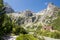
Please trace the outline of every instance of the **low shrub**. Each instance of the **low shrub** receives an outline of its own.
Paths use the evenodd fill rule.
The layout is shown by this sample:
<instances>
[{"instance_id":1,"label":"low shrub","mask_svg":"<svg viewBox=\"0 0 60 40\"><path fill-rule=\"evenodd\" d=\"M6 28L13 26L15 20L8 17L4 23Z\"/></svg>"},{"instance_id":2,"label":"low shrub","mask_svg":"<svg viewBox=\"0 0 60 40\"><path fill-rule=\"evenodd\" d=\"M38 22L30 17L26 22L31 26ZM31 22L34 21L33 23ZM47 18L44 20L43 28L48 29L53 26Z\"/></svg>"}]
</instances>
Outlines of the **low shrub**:
<instances>
[{"instance_id":1,"label":"low shrub","mask_svg":"<svg viewBox=\"0 0 60 40\"><path fill-rule=\"evenodd\" d=\"M36 40L38 39L33 36L34 35L27 34L20 34L20 36L15 39L18 40Z\"/></svg>"},{"instance_id":2,"label":"low shrub","mask_svg":"<svg viewBox=\"0 0 60 40\"><path fill-rule=\"evenodd\" d=\"M21 33L23 34L27 34L28 33L25 29L20 26L17 26L13 28L12 33L18 35Z\"/></svg>"},{"instance_id":3,"label":"low shrub","mask_svg":"<svg viewBox=\"0 0 60 40\"><path fill-rule=\"evenodd\" d=\"M37 34L39 34L39 35L48 37L60 39L60 31L56 31L52 32L45 30L40 31L42 30L38 31Z\"/></svg>"}]
</instances>

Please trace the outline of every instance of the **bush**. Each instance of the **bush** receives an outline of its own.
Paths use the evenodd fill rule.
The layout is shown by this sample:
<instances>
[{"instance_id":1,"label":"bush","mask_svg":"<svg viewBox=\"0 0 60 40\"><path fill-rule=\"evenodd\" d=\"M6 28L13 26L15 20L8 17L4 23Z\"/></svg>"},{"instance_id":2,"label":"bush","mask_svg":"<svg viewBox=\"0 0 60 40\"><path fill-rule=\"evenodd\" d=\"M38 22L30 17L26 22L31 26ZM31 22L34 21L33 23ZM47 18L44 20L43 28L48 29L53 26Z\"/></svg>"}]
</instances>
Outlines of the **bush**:
<instances>
[{"instance_id":1,"label":"bush","mask_svg":"<svg viewBox=\"0 0 60 40\"><path fill-rule=\"evenodd\" d=\"M0 21L2 20L3 20L3 22L0 24L0 35L5 35L9 33L11 33L12 29L12 23L10 19L10 17L8 17L5 13L4 16L5 14L4 20L3 19L2 17ZM1 26L1 24L2 24L2 25Z\"/></svg>"},{"instance_id":2,"label":"bush","mask_svg":"<svg viewBox=\"0 0 60 40\"><path fill-rule=\"evenodd\" d=\"M25 34L20 34L20 36L15 39L18 40L36 40L38 39L33 36L34 35Z\"/></svg>"},{"instance_id":3,"label":"bush","mask_svg":"<svg viewBox=\"0 0 60 40\"><path fill-rule=\"evenodd\" d=\"M25 30L25 29L18 25L17 25L12 29L12 33L16 35L19 35L20 33L25 34L29 33Z\"/></svg>"}]
</instances>

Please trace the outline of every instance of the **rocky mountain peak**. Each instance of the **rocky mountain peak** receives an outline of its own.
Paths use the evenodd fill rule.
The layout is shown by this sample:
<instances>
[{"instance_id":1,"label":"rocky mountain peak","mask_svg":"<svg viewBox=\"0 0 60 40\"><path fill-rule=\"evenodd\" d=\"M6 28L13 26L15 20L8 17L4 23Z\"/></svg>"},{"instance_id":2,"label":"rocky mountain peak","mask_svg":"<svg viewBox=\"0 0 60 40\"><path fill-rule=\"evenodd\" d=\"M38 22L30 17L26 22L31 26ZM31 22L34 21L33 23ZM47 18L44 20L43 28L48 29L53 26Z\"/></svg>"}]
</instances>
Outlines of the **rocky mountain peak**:
<instances>
[{"instance_id":1,"label":"rocky mountain peak","mask_svg":"<svg viewBox=\"0 0 60 40\"><path fill-rule=\"evenodd\" d=\"M52 2L48 3L48 6L50 6L54 5L54 3L50 3Z\"/></svg>"},{"instance_id":2,"label":"rocky mountain peak","mask_svg":"<svg viewBox=\"0 0 60 40\"><path fill-rule=\"evenodd\" d=\"M29 16L33 16L33 13L29 10L28 9L24 11L23 14L28 17Z\"/></svg>"},{"instance_id":3,"label":"rocky mountain peak","mask_svg":"<svg viewBox=\"0 0 60 40\"><path fill-rule=\"evenodd\" d=\"M52 10L56 7L53 3L49 3L47 7L47 10Z\"/></svg>"},{"instance_id":4,"label":"rocky mountain peak","mask_svg":"<svg viewBox=\"0 0 60 40\"><path fill-rule=\"evenodd\" d=\"M14 13L15 12L11 6L6 2L4 2L4 7L6 7L5 11L7 12L5 13Z\"/></svg>"}]
</instances>

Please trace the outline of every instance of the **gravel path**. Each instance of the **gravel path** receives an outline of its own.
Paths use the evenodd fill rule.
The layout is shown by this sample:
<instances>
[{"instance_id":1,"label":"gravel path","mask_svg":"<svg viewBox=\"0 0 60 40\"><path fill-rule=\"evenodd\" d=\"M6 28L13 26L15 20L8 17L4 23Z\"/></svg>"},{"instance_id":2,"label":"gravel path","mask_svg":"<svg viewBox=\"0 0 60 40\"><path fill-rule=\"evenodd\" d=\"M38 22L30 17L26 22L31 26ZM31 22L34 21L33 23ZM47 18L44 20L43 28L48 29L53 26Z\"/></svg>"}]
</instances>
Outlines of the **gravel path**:
<instances>
[{"instance_id":1,"label":"gravel path","mask_svg":"<svg viewBox=\"0 0 60 40\"><path fill-rule=\"evenodd\" d=\"M44 37L45 39L46 40L60 40L60 39L56 39L48 37Z\"/></svg>"},{"instance_id":2,"label":"gravel path","mask_svg":"<svg viewBox=\"0 0 60 40\"><path fill-rule=\"evenodd\" d=\"M5 36L2 38L5 40L15 40L17 39L15 38L19 36Z\"/></svg>"}]
</instances>

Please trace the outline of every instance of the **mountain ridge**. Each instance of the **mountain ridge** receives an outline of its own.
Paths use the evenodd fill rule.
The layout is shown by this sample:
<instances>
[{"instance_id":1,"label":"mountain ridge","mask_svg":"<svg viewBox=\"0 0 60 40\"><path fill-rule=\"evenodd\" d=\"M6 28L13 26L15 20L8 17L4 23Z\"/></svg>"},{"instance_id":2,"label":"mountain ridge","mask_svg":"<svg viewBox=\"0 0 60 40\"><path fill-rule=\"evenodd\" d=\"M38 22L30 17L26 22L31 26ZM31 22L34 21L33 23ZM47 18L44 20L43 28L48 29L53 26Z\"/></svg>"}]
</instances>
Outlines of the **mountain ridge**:
<instances>
[{"instance_id":1,"label":"mountain ridge","mask_svg":"<svg viewBox=\"0 0 60 40\"><path fill-rule=\"evenodd\" d=\"M60 12L60 8L56 7L53 3L49 3L46 9L43 10L39 12L35 13L31 12L33 11L27 10L17 13L11 13L7 14L9 13L6 14L11 17L13 20L13 17L15 21L16 19L16 21L19 25L22 24L35 23L39 22L38 23L40 22L42 25L47 25L46 21L47 22L48 20L48 24L51 19L47 18L48 17L52 17L52 19L56 19L56 14L59 10ZM20 20L20 18L21 18L21 19ZM21 21L18 21L19 20Z\"/></svg>"}]
</instances>

